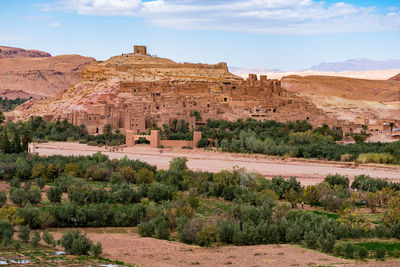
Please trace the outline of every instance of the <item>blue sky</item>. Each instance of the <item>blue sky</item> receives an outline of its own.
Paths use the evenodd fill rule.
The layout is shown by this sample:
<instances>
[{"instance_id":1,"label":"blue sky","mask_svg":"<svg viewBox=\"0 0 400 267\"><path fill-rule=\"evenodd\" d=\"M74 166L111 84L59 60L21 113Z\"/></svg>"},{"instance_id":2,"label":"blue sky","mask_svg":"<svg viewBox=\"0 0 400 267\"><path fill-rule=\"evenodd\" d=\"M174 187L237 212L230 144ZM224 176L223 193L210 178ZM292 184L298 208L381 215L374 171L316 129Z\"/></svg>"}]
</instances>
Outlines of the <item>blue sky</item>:
<instances>
[{"instance_id":1,"label":"blue sky","mask_svg":"<svg viewBox=\"0 0 400 267\"><path fill-rule=\"evenodd\" d=\"M115 55L132 51L132 45L137 44L147 45L149 53L179 61L214 63L225 61L231 66L289 70L304 69L322 62L334 62L354 58L367 58L375 60L400 59L400 0L367 1L345 0L341 1L283 0L156 0L148 1L130 0L1 0L0 13L0 45L5 45L47 51L54 55L63 54L79 54L103 60Z\"/></svg>"}]
</instances>

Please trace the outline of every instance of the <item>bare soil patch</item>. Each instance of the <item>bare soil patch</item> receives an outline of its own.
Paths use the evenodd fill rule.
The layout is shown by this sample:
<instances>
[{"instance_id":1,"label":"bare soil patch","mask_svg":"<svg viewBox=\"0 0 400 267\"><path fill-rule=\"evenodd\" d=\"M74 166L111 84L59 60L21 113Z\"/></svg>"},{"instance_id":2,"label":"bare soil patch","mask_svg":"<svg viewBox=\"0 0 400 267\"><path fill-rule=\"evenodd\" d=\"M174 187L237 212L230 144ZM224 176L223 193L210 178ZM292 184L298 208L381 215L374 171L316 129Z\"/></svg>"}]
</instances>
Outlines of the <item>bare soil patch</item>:
<instances>
[{"instance_id":1,"label":"bare soil patch","mask_svg":"<svg viewBox=\"0 0 400 267\"><path fill-rule=\"evenodd\" d=\"M352 263L350 261L302 248L297 246L285 245L262 245L237 247L235 246L229 246L213 248L204 248L192 245L188 245L178 242L161 240L150 238L143 238L137 235L132 228L119 228L119 230L112 228L103 228L89 229L85 229L89 238L95 242L101 242L103 245L103 251L106 258L144 266L235 266L293 266L326 265L332 266ZM58 231L56 235L58 238L62 233Z\"/></svg>"}]
</instances>

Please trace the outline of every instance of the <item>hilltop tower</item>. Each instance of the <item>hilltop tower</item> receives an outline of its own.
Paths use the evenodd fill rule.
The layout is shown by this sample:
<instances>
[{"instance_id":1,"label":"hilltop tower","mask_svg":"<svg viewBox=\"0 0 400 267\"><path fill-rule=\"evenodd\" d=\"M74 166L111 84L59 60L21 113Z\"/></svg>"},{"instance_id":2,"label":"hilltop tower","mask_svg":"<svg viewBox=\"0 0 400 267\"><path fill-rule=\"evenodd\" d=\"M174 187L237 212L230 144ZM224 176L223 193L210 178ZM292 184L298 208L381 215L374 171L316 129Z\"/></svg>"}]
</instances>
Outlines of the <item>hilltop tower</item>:
<instances>
[{"instance_id":1,"label":"hilltop tower","mask_svg":"<svg viewBox=\"0 0 400 267\"><path fill-rule=\"evenodd\" d=\"M145 46L139 46L135 45L134 48L134 54L143 55L147 55L147 47Z\"/></svg>"}]
</instances>

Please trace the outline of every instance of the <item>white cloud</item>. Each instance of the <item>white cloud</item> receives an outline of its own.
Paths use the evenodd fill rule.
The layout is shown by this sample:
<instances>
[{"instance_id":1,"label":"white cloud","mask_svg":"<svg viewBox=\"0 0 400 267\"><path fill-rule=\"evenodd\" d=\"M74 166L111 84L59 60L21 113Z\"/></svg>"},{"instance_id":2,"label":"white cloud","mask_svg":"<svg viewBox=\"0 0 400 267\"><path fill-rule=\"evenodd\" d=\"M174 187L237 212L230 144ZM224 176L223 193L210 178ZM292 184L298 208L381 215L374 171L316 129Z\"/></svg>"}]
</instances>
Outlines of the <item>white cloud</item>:
<instances>
[{"instance_id":1,"label":"white cloud","mask_svg":"<svg viewBox=\"0 0 400 267\"><path fill-rule=\"evenodd\" d=\"M59 22L52 22L54 23L50 23L49 26L57 28L58 27L61 25Z\"/></svg>"},{"instance_id":2,"label":"white cloud","mask_svg":"<svg viewBox=\"0 0 400 267\"><path fill-rule=\"evenodd\" d=\"M138 0L62 0L56 4L43 5L43 9L48 10L52 8L58 8L74 10L79 14L83 14L107 16L129 16L143 18L151 24L166 28L179 29L203 29L245 32L267 34L316 34L379 31L395 31L400 30L400 11L394 9L383 11L373 7L362 7L342 2L331 4L322 1L306 0L156 0L145 2Z\"/></svg>"}]
</instances>

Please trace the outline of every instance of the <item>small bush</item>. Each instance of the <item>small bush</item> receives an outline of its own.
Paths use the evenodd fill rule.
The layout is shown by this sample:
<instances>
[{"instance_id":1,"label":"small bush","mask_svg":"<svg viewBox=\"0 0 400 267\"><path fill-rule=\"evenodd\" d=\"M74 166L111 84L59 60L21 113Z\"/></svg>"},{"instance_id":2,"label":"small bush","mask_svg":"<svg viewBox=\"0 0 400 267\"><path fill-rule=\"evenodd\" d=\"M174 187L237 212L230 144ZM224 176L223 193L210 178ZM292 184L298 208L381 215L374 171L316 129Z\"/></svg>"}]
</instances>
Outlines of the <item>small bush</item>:
<instances>
[{"instance_id":1,"label":"small bush","mask_svg":"<svg viewBox=\"0 0 400 267\"><path fill-rule=\"evenodd\" d=\"M307 248L315 249L317 246L318 237L316 233L312 231L310 231L304 235L304 240Z\"/></svg>"},{"instance_id":2,"label":"small bush","mask_svg":"<svg viewBox=\"0 0 400 267\"><path fill-rule=\"evenodd\" d=\"M328 233L326 236L326 237L321 236L319 239L319 243L321 248L323 252L331 253L333 250L336 240L335 236L331 235L333 234Z\"/></svg>"},{"instance_id":3,"label":"small bush","mask_svg":"<svg viewBox=\"0 0 400 267\"><path fill-rule=\"evenodd\" d=\"M62 189L56 186L55 187L51 187L47 190L46 195L49 200L53 203L61 203Z\"/></svg>"},{"instance_id":4,"label":"small bush","mask_svg":"<svg viewBox=\"0 0 400 267\"><path fill-rule=\"evenodd\" d=\"M31 244L33 248L37 249L39 245L40 239L41 241L40 233L39 231L35 231L34 233L33 231L33 235L31 239Z\"/></svg>"},{"instance_id":5,"label":"small bush","mask_svg":"<svg viewBox=\"0 0 400 267\"><path fill-rule=\"evenodd\" d=\"M155 227L153 222L143 222L138 225L138 231L140 235L140 236L145 237L152 237L154 233Z\"/></svg>"},{"instance_id":6,"label":"small bush","mask_svg":"<svg viewBox=\"0 0 400 267\"><path fill-rule=\"evenodd\" d=\"M203 227L202 230L197 233L197 241L200 246L204 246L208 247L209 246L213 243L218 241L219 240L218 235L218 229L216 225L207 225Z\"/></svg>"},{"instance_id":7,"label":"small bush","mask_svg":"<svg viewBox=\"0 0 400 267\"><path fill-rule=\"evenodd\" d=\"M88 144L86 145L93 146L97 146L97 142L95 141L90 141L86 143Z\"/></svg>"},{"instance_id":8,"label":"small bush","mask_svg":"<svg viewBox=\"0 0 400 267\"><path fill-rule=\"evenodd\" d=\"M333 251L336 256L344 256L345 245L342 243L336 243L334 246Z\"/></svg>"},{"instance_id":9,"label":"small bush","mask_svg":"<svg viewBox=\"0 0 400 267\"><path fill-rule=\"evenodd\" d=\"M90 249L90 253L91 251L92 256L98 258L102 253L102 245L99 241L97 244L91 244Z\"/></svg>"},{"instance_id":10,"label":"small bush","mask_svg":"<svg viewBox=\"0 0 400 267\"><path fill-rule=\"evenodd\" d=\"M54 237L50 234L48 230L47 229L43 232L42 239L47 243L45 244L52 245L53 245L55 240L54 241Z\"/></svg>"},{"instance_id":11,"label":"small bush","mask_svg":"<svg viewBox=\"0 0 400 267\"><path fill-rule=\"evenodd\" d=\"M16 177L15 177L11 179L9 183L10 183L10 187L13 188L19 188L21 187L21 183L19 179Z\"/></svg>"},{"instance_id":12,"label":"small bush","mask_svg":"<svg viewBox=\"0 0 400 267\"><path fill-rule=\"evenodd\" d=\"M361 247L358 251L358 257L362 260L363 260L368 257L368 252L365 248Z\"/></svg>"},{"instance_id":13,"label":"small bush","mask_svg":"<svg viewBox=\"0 0 400 267\"><path fill-rule=\"evenodd\" d=\"M42 194L40 188L36 186L35 185L32 189L26 192L27 200L30 204L35 205L39 204L40 203L42 198Z\"/></svg>"},{"instance_id":14,"label":"small bush","mask_svg":"<svg viewBox=\"0 0 400 267\"><path fill-rule=\"evenodd\" d=\"M20 188L11 188L10 191L9 195L11 202L20 207L25 206L28 201L28 199L24 189Z\"/></svg>"},{"instance_id":15,"label":"small bush","mask_svg":"<svg viewBox=\"0 0 400 267\"><path fill-rule=\"evenodd\" d=\"M376 248L375 252L375 256L377 260L384 260L386 255L386 249L383 247L379 247L377 248Z\"/></svg>"},{"instance_id":16,"label":"small bush","mask_svg":"<svg viewBox=\"0 0 400 267\"><path fill-rule=\"evenodd\" d=\"M348 258L353 258L354 256L354 251L355 251L354 247L351 243L347 243L345 247L344 253L345 251L345 257Z\"/></svg>"},{"instance_id":17,"label":"small bush","mask_svg":"<svg viewBox=\"0 0 400 267\"><path fill-rule=\"evenodd\" d=\"M27 243L28 243L30 239L31 229L29 225L23 225L19 227L19 232L18 237L22 242Z\"/></svg>"},{"instance_id":18,"label":"small bush","mask_svg":"<svg viewBox=\"0 0 400 267\"><path fill-rule=\"evenodd\" d=\"M35 181L36 185L41 189L42 189L44 188L46 184L44 180L41 178L36 178Z\"/></svg>"},{"instance_id":19,"label":"small bush","mask_svg":"<svg viewBox=\"0 0 400 267\"><path fill-rule=\"evenodd\" d=\"M162 201L163 200L171 200L172 198L172 194L174 191L173 187L172 186L161 183L156 183L149 188L148 194L148 198L153 201L158 203Z\"/></svg>"},{"instance_id":20,"label":"small bush","mask_svg":"<svg viewBox=\"0 0 400 267\"><path fill-rule=\"evenodd\" d=\"M88 255L92 243L84 234L80 234L80 232L76 230L73 230L65 232L60 240L60 245L64 248L67 253L74 255Z\"/></svg>"}]
</instances>

